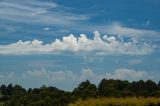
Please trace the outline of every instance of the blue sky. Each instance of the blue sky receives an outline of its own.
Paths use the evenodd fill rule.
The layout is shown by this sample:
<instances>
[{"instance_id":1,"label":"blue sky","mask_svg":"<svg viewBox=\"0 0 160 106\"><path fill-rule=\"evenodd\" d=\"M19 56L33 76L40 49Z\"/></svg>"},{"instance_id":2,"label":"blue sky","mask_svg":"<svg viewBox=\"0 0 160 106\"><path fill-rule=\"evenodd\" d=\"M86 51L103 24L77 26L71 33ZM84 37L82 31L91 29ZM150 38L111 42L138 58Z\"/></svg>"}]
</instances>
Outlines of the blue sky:
<instances>
[{"instance_id":1,"label":"blue sky","mask_svg":"<svg viewBox=\"0 0 160 106\"><path fill-rule=\"evenodd\" d=\"M126 80L130 81L144 79L151 79L158 82L160 73L160 21L160 0L91 0L68 0L29 0L25 1L19 0L1 0L0 3L0 84L18 83L26 88L33 87L39 87L43 85L51 85L66 90L71 90L78 85L81 81L88 79L92 82L98 84L102 78L109 78Z\"/></svg>"}]
</instances>

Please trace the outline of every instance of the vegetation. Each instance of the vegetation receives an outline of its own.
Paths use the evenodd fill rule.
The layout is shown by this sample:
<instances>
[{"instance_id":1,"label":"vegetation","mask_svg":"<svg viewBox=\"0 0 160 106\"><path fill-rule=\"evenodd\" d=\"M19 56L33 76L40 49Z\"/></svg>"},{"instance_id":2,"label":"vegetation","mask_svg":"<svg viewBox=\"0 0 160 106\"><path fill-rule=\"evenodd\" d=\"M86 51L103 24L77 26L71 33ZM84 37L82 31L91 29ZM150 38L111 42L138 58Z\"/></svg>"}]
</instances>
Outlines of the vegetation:
<instances>
[{"instance_id":1,"label":"vegetation","mask_svg":"<svg viewBox=\"0 0 160 106\"><path fill-rule=\"evenodd\" d=\"M151 80L143 81L144 80L130 82L126 81L109 79L103 79L99 84L97 88L95 84L90 83L88 80L81 83L71 92L64 91L52 86L47 87L43 85L42 87L33 89L29 88L28 90L24 89L22 86L18 85L14 85L10 84L7 86L3 84L0 88L0 106L68 106L66 105L75 106L125 106L156 106L160 106L160 82L157 84Z\"/></svg>"},{"instance_id":2,"label":"vegetation","mask_svg":"<svg viewBox=\"0 0 160 106\"><path fill-rule=\"evenodd\" d=\"M82 101L83 100L79 100L75 103L72 103L68 105L70 106L160 106L160 98L156 98L150 97L152 98L147 98L139 97L141 98L132 97L128 97L126 98L105 98L89 99Z\"/></svg>"}]
</instances>

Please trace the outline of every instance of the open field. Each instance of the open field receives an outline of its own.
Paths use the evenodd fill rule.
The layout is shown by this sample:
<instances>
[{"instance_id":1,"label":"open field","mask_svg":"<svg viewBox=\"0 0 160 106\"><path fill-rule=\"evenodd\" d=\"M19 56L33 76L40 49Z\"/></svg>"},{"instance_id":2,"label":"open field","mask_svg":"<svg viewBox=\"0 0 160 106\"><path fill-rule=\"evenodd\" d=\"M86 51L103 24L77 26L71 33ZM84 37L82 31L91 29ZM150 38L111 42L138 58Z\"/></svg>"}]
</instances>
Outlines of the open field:
<instances>
[{"instance_id":1,"label":"open field","mask_svg":"<svg viewBox=\"0 0 160 106\"><path fill-rule=\"evenodd\" d=\"M71 106L160 106L160 98L139 98L133 97L130 97L126 98L104 98L90 99L82 101L83 100L79 100L76 102L68 105Z\"/></svg>"}]
</instances>

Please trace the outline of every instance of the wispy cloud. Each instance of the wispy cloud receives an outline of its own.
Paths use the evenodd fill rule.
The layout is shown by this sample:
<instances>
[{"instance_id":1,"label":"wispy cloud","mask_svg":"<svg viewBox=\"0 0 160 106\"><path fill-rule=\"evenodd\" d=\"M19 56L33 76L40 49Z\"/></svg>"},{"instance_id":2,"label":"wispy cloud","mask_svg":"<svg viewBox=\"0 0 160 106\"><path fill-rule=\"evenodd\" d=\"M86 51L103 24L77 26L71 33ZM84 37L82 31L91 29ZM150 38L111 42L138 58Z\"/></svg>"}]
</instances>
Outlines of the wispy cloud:
<instances>
[{"instance_id":1,"label":"wispy cloud","mask_svg":"<svg viewBox=\"0 0 160 106\"><path fill-rule=\"evenodd\" d=\"M150 25L151 21L149 20L147 20L145 24L146 25Z\"/></svg>"},{"instance_id":2,"label":"wispy cloud","mask_svg":"<svg viewBox=\"0 0 160 106\"><path fill-rule=\"evenodd\" d=\"M129 61L129 65L134 65L143 63L142 62L142 60L136 59Z\"/></svg>"},{"instance_id":3,"label":"wispy cloud","mask_svg":"<svg viewBox=\"0 0 160 106\"><path fill-rule=\"evenodd\" d=\"M53 2L44 1L34 0L20 1L22 0L11 0L13 1L7 0L1 0L0 3L0 19L9 20L9 21L25 23L31 24L35 23L40 24L45 24L62 25L70 25L74 23L74 21L85 20L87 20L89 17L86 15L80 15L67 12L66 12L63 10L61 10L61 6ZM56 9L59 8L58 10Z\"/></svg>"},{"instance_id":4,"label":"wispy cloud","mask_svg":"<svg viewBox=\"0 0 160 106\"><path fill-rule=\"evenodd\" d=\"M43 44L43 41L36 40L30 41L25 41L19 40L18 42L6 45L0 45L0 54L7 54L11 55L11 54L15 55L24 54L35 54L62 53L68 52L77 53L95 53L100 55L101 54L120 54L139 55L145 55L151 53L153 50L153 46L151 46L145 43L142 43L142 44L135 40L131 41L124 41L123 38L117 38L114 36L110 36L104 35L101 39L101 36L99 32L95 30L93 39L89 39L85 34L81 34L78 38L71 34L69 36L61 38L63 40L57 39L53 42L49 44Z\"/></svg>"},{"instance_id":5,"label":"wispy cloud","mask_svg":"<svg viewBox=\"0 0 160 106\"><path fill-rule=\"evenodd\" d=\"M90 28L91 30L95 30L95 29L100 31L101 32L111 34L113 34L127 36L142 37L151 36L152 38L157 37L159 37L160 32L146 29L141 29L128 27L124 25L120 24L122 23L116 22L112 22L112 23L107 25L95 26Z\"/></svg>"},{"instance_id":6,"label":"wispy cloud","mask_svg":"<svg viewBox=\"0 0 160 106\"><path fill-rule=\"evenodd\" d=\"M45 31L48 31L52 29L48 27L46 27L42 29Z\"/></svg>"},{"instance_id":7,"label":"wispy cloud","mask_svg":"<svg viewBox=\"0 0 160 106\"><path fill-rule=\"evenodd\" d=\"M27 32L38 33L42 33L42 31L37 30L30 28L24 28L26 29L20 28L15 28L15 25L20 24L20 27L23 27L22 23L28 24L33 26L38 24L46 26L51 26L58 27L58 31L56 30L51 30L55 33L56 31L64 33L69 31L84 32L92 31L97 30L103 33L121 35L131 36L138 37L144 37L148 36L157 40L159 37L160 32L152 30L145 29L141 29L128 27L122 23L114 21L110 24L106 24L100 23L102 24L98 25L94 22L92 24L89 20L94 17L93 15L83 14L74 13L71 11L66 11L66 8L70 8L68 7L64 7L52 1L36 0L29 0L25 1L19 0L1 0L0 3L0 19L4 21L3 25L3 29L7 30L4 32L14 32L19 31L24 33ZM48 28L44 28L43 32L44 31L47 33ZM150 24L150 20L149 19L146 23L146 24ZM8 22L13 24L12 25L12 26L7 25ZM26 35L21 35L24 36Z\"/></svg>"},{"instance_id":8,"label":"wispy cloud","mask_svg":"<svg viewBox=\"0 0 160 106\"><path fill-rule=\"evenodd\" d=\"M84 63L103 63L104 62L104 58L100 56L96 56L88 55L84 55L83 58Z\"/></svg>"}]
</instances>

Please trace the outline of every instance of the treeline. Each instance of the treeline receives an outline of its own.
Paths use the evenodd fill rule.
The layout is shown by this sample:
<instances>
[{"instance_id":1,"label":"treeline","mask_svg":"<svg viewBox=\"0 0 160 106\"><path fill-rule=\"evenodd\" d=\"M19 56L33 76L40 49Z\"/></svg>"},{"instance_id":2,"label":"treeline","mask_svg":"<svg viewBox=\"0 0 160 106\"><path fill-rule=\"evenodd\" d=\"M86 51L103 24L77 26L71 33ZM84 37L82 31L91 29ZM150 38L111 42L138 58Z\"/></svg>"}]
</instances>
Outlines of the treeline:
<instances>
[{"instance_id":1,"label":"treeline","mask_svg":"<svg viewBox=\"0 0 160 106\"><path fill-rule=\"evenodd\" d=\"M67 106L69 103L74 102L79 99L83 100L89 98L108 97L118 97L116 98L123 97L160 97L160 81L157 85L154 81L150 80L144 81L143 80L135 81L131 82L127 81L109 79L103 79L99 84L97 88L95 84L93 84L88 80L79 84L77 88L75 88L72 92L68 92L63 90L61 90L55 87L49 86L50 87L43 86L39 88L35 88L33 89L29 88L28 90L24 89L22 86L9 84L8 86L4 85L1 85L0 90L0 106Z\"/></svg>"}]
</instances>

